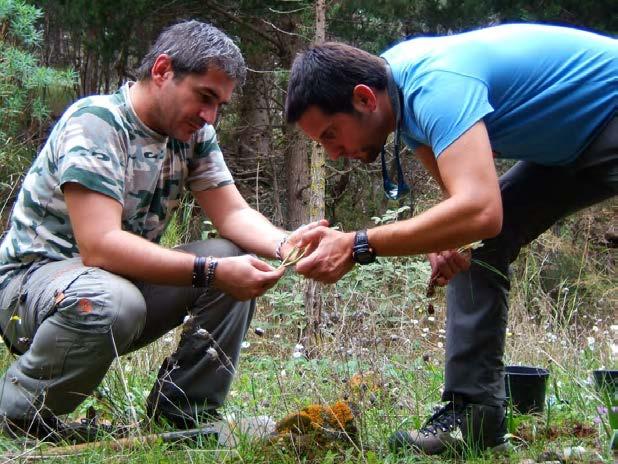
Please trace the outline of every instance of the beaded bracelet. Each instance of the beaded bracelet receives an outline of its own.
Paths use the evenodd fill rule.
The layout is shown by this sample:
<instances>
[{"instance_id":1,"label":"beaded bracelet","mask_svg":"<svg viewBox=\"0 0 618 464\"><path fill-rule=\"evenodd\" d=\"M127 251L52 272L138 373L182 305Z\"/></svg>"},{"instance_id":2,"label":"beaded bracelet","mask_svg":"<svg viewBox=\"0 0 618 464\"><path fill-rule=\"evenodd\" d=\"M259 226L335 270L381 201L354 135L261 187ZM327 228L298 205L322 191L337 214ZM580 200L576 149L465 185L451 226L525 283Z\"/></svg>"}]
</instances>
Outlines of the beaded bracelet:
<instances>
[{"instance_id":1,"label":"beaded bracelet","mask_svg":"<svg viewBox=\"0 0 618 464\"><path fill-rule=\"evenodd\" d=\"M281 261L284 259L281 255L281 251L284 244L288 241L289 237L289 235L285 234L279 241L275 249L275 258Z\"/></svg>"},{"instance_id":2,"label":"beaded bracelet","mask_svg":"<svg viewBox=\"0 0 618 464\"><path fill-rule=\"evenodd\" d=\"M206 258L202 256L195 256L192 277L192 287L197 288L202 288L207 286Z\"/></svg>"},{"instance_id":3,"label":"beaded bracelet","mask_svg":"<svg viewBox=\"0 0 618 464\"><path fill-rule=\"evenodd\" d=\"M215 275L215 271L219 262L216 259L211 256L208 259L208 266L206 274L206 278L205 287L209 287L212 283L214 281Z\"/></svg>"}]
</instances>

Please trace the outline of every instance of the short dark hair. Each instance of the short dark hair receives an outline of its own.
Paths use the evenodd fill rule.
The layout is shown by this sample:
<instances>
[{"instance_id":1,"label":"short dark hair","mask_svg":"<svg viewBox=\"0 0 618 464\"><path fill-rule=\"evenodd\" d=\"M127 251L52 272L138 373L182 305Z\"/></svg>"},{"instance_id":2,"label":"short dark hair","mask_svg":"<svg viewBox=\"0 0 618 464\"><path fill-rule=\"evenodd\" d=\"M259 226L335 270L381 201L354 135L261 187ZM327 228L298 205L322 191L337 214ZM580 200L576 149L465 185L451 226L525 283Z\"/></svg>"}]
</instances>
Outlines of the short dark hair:
<instances>
[{"instance_id":1,"label":"short dark hair","mask_svg":"<svg viewBox=\"0 0 618 464\"><path fill-rule=\"evenodd\" d=\"M333 114L339 112L352 113L354 110L352 102L353 89L356 85L363 84L379 90L384 90L387 85L386 69L384 60L379 57L352 46L336 42L327 42L308 49L297 56L293 63L289 79L285 109L287 122L293 123L297 122L309 107L315 105L326 114Z\"/></svg>"},{"instance_id":2,"label":"short dark hair","mask_svg":"<svg viewBox=\"0 0 618 464\"><path fill-rule=\"evenodd\" d=\"M150 80L152 68L157 57L162 54L170 55L175 78L181 78L188 74L201 74L208 71L210 66L215 66L225 73L239 85L243 85L246 75L246 66L240 50L226 34L210 24L194 20L190 20L175 24L167 28L161 33L152 47L143 59L136 73L138 80Z\"/></svg>"}]
</instances>

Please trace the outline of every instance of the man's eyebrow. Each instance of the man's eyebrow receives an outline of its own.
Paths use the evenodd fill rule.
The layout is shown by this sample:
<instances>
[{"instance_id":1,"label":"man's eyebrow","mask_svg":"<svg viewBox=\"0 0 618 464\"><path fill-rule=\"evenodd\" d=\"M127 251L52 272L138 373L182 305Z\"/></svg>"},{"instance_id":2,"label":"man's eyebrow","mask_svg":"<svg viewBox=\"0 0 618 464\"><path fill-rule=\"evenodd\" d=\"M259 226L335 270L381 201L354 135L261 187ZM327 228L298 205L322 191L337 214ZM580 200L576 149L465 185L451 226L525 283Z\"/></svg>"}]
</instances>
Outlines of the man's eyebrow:
<instances>
[{"instance_id":1,"label":"man's eyebrow","mask_svg":"<svg viewBox=\"0 0 618 464\"><path fill-rule=\"evenodd\" d=\"M226 100L226 101L222 100L218 93L216 91L209 87L199 87L199 91L203 94L208 94L214 97L218 102L221 106L225 105L229 103L230 102Z\"/></svg>"}]
</instances>

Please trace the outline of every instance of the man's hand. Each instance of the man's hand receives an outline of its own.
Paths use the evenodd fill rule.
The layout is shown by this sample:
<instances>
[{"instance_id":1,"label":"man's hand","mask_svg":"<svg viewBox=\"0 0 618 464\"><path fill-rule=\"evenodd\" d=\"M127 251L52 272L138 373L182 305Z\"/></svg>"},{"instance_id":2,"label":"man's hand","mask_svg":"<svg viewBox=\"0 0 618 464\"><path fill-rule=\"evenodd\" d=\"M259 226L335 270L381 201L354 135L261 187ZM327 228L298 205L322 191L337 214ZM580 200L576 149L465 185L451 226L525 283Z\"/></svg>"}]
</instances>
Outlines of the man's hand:
<instances>
[{"instance_id":1,"label":"man's hand","mask_svg":"<svg viewBox=\"0 0 618 464\"><path fill-rule=\"evenodd\" d=\"M285 268L276 269L265 262L251 255L242 255L242 256L222 258L218 258L218 265L215 274L214 286L222 291L238 300L243 301L258 297L262 295L269 289L274 286L284 273Z\"/></svg>"},{"instance_id":2,"label":"man's hand","mask_svg":"<svg viewBox=\"0 0 618 464\"><path fill-rule=\"evenodd\" d=\"M306 277L324 283L334 283L353 268L352 251L355 233L343 233L320 225L302 233L301 247L308 245L316 250L299 261L296 266L296 271Z\"/></svg>"},{"instance_id":3,"label":"man's hand","mask_svg":"<svg viewBox=\"0 0 618 464\"><path fill-rule=\"evenodd\" d=\"M281 249L281 256L284 260L291 252L293 248L297 247L301 248L309 246L303 255L307 256L316 249L319 242L319 240L311 242L306 242L301 244L304 234L308 231L320 226L328 227L329 223L325 218L320 220L305 224L300 226L289 235L288 239Z\"/></svg>"},{"instance_id":4,"label":"man's hand","mask_svg":"<svg viewBox=\"0 0 618 464\"><path fill-rule=\"evenodd\" d=\"M471 254L469 250L461 253L456 250L448 250L437 253L429 253L428 256L431 266L432 271L430 281L432 285L445 286L451 278L452 278L458 273L469 269L471 261Z\"/></svg>"}]
</instances>

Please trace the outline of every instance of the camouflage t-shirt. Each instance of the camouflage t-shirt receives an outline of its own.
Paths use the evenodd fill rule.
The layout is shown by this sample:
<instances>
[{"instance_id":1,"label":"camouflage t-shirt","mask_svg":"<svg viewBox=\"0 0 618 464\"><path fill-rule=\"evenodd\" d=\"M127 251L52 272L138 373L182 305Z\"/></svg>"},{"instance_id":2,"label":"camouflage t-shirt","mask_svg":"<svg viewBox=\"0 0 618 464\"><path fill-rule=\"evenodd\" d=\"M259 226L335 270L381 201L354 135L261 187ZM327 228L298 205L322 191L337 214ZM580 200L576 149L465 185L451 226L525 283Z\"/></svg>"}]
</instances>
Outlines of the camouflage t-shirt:
<instances>
[{"instance_id":1,"label":"camouflage t-shirt","mask_svg":"<svg viewBox=\"0 0 618 464\"><path fill-rule=\"evenodd\" d=\"M139 120L129 100L129 82L112 95L93 96L79 100L70 107L55 126L49 138L28 172L12 213L10 228L0 246L0 286L15 270L41 260L58 260L78 256L79 252L71 226L62 188L65 183L74 182L113 198L122 204L122 228L153 242L158 242L172 214L179 204L181 194L186 187L195 192L223 186L234 182L217 143L214 127L207 125L200 130L186 143L156 133Z\"/></svg>"}]
</instances>

